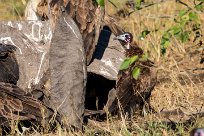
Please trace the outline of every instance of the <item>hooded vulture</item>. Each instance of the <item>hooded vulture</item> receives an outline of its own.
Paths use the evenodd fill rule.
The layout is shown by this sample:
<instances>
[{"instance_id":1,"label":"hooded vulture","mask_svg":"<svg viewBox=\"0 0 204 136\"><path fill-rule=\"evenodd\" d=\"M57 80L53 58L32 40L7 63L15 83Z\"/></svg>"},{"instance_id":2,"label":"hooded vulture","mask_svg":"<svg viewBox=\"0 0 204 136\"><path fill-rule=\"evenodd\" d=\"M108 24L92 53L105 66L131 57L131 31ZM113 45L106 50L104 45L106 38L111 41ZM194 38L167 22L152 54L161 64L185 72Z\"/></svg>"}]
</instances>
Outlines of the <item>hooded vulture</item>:
<instances>
[{"instance_id":1,"label":"hooded vulture","mask_svg":"<svg viewBox=\"0 0 204 136\"><path fill-rule=\"evenodd\" d=\"M113 99L112 103L108 103L108 110L110 113L115 111L119 109L119 105L125 112L129 113L128 115L132 114L133 111L140 109L142 105L143 106L150 96L153 89L156 83L157 79L156 72L154 68L154 63L148 59L142 49L136 45L134 46L130 45L131 41L132 42L133 38L132 34L128 32L126 32L114 38L124 43L125 53L126 59L121 66L120 71L119 69L118 76L116 86L115 99ZM129 63L129 66L128 66L124 63Z\"/></svg>"}]
</instances>

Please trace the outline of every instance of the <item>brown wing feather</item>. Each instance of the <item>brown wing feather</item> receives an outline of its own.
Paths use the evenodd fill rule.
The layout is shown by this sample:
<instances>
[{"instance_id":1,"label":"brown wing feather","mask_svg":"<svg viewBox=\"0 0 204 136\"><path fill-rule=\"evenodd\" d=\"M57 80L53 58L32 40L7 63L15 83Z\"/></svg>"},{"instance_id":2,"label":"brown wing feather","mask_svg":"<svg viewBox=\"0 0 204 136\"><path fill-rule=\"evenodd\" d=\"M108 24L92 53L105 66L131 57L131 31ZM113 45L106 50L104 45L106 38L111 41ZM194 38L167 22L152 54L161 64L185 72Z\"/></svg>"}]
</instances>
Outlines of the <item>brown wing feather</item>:
<instances>
[{"instance_id":1,"label":"brown wing feather","mask_svg":"<svg viewBox=\"0 0 204 136\"><path fill-rule=\"evenodd\" d=\"M150 61L148 60L144 62L137 62L129 68L127 70L123 70L119 71L118 75L118 79L116 87L116 97L113 103L108 107L110 113L118 109L118 103L122 108L123 109L131 109L131 107L134 111L137 105L145 104L143 103L150 97L152 89L153 89L156 83L156 74L153 67L153 63ZM132 71L134 67L139 67L141 70L141 72L139 77L136 81L132 76Z\"/></svg>"},{"instance_id":2,"label":"brown wing feather","mask_svg":"<svg viewBox=\"0 0 204 136\"><path fill-rule=\"evenodd\" d=\"M109 112L113 112L113 111L117 110L119 105L122 107L120 108L125 108L127 105L129 101L132 97L134 94L132 86L131 76L128 73L129 70L125 70L127 71L119 71L118 75L118 79L116 89L116 97L112 104L108 108Z\"/></svg>"},{"instance_id":3,"label":"brown wing feather","mask_svg":"<svg viewBox=\"0 0 204 136\"><path fill-rule=\"evenodd\" d=\"M42 104L40 101L32 97L32 95L19 88L15 85L14 85L7 83L0 82L0 117L5 119L0 122L0 124L5 123L5 120L9 121L10 120L30 120L34 119L35 120L40 122L43 118L46 119L51 118L53 114L53 112Z\"/></svg>"},{"instance_id":4,"label":"brown wing feather","mask_svg":"<svg viewBox=\"0 0 204 136\"><path fill-rule=\"evenodd\" d=\"M153 66L153 62L152 62L149 60L148 60L144 62L135 63L134 67L139 67L141 70L141 72L137 80L136 81L133 77L132 81L133 79L133 84L132 84L134 92L134 95L137 99L137 103L144 103L144 101L145 101L150 97L152 89L153 89L155 85L157 80L156 79L156 74L155 70Z\"/></svg>"}]
</instances>

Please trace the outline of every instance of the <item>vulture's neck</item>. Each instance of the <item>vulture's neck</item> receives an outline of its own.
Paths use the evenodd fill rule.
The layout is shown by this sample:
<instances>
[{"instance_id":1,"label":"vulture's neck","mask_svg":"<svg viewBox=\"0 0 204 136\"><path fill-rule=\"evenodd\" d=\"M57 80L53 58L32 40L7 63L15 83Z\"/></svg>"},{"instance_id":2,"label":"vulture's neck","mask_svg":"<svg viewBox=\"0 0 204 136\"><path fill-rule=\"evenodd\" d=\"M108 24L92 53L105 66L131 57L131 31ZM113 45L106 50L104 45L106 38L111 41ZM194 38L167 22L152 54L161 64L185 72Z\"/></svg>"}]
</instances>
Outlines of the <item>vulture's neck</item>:
<instances>
[{"instance_id":1,"label":"vulture's neck","mask_svg":"<svg viewBox=\"0 0 204 136\"><path fill-rule=\"evenodd\" d=\"M136 46L130 46L130 49L126 49L125 54L126 57L133 57L131 56L138 55L140 57L143 53L143 51L140 47Z\"/></svg>"}]
</instances>

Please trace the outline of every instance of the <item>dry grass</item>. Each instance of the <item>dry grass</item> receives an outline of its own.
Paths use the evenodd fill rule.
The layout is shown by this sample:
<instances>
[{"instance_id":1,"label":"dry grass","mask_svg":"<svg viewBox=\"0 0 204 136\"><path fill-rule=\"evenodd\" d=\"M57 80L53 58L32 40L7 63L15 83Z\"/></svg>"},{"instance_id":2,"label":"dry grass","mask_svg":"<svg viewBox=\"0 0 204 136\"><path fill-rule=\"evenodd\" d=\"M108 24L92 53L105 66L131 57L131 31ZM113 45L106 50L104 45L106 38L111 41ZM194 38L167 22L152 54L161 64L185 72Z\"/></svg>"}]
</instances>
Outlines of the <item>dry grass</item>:
<instances>
[{"instance_id":1,"label":"dry grass","mask_svg":"<svg viewBox=\"0 0 204 136\"><path fill-rule=\"evenodd\" d=\"M196 113L204 110L204 95L203 91L204 81L204 72L201 70L193 70L196 68L203 68L203 64L199 64L202 46L193 46L196 44L191 41L186 43L182 43L174 39L165 56L162 56L160 52L160 40L162 35L173 23L173 17L178 14L178 10L186 8L184 6L173 1L170 1L152 6L136 12L125 18L115 16L119 19L119 23L125 30L133 33L135 39L135 43L139 44L144 50L150 53L150 59L157 63L158 75L158 82L151 96L151 105L156 111L180 109L186 114ZM163 136L172 135L189 135L190 130L195 127L204 127L204 118L197 119L195 123L187 128L182 124L177 125L175 130L172 130L169 126L162 123L162 118L156 118L151 114L149 114L144 117L135 116L131 123L123 118L121 119L110 117L106 121L102 122L90 121L83 133L67 131L59 127L52 133L44 133L32 132L32 135L36 136L41 135L48 136L53 135L63 136L70 135L82 135L91 136L97 134L101 135L122 136L140 136L165 135ZM107 12L112 15L116 15L116 12L120 9L125 9L130 12L131 10L124 6L125 0L121 1L111 0L118 6L118 10L109 3ZM146 29L152 31L143 41L138 38L141 32ZM11 20L13 19L18 19L10 13L6 14L5 11L0 11L4 13L4 16L0 16L1 19ZM1 10L5 9L3 5L10 2L0 2L0 8ZM204 15L200 14L202 25L204 20ZM187 3L192 6L191 0Z\"/></svg>"},{"instance_id":2,"label":"dry grass","mask_svg":"<svg viewBox=\"0 0 204 136\"><path fill-rule=\"evenodd\" d=\"M152 95L151 100L152 105L157 111L161 111L163 109L169 109L183 108L187 113L198 112L195 110L201 110L202 106L204 97L203 91L204 79L203 81L204 75L202 70L193 70L199 68L203 68L203 64L199 64L201 57L201 52L204 46L195 46L197 42L192 42L192 40L186 43L182 43L175 39L172 40L171 44L166 53L163 57L160 52L160 43L162 34L170 27L173 23L174 16L178 14L179 10L184 9L186 7L173 1L169 1L138 11L137 11L124 19L120 19L120 24L126 31L130 31L134 34L135 42L142 48L146 51L150 53L150 59L156 62L158 73L158 80L159 82L155 88ZM143 40L139 40L139 34L144 30L154 31ZM203 14L200 14L201 22L203 22L204 18ZM160 18L162 17L170 17L168 18ZM192 3L187 3L192 6Z\"/></svg>"},{"instance_id":3,"label":"dry grass","mask_svg":"<svg viewBox=\"0 0 204 136\"><path fill-rule=\"evenodd\" d=\"M204 46L195 46L196 42L189 41L185 43L182 43L175 39L172 40L171 44L166 53L165 56L161 55L160 50L160 43L162 34L174 23L173 21L174 17L178 14L179 10L187 8L186 7L174 1L168 1L163 3L152 6L135 12L129 16L124 18L115 16L120 20L119 23L125 30L133 33L135 41L138 45L150 54L150 59L156 62L158 73L158 83L155 88L152 94L150 103L153 108L158 112L179 109L187 115L204 111L204 96L203 92L204 80L204 74L203 70L195 70L195 69L204 67L204 65L199 63L201 58L201 53L204 47ZM136 117L132 124L131 129L132 129L131 134L135 133L138 135L178 135L176 134L185 135L189 135L189 131L194 127L204 127L204 122L203 118L197 119L195 124L186 128L182 124L177 126L177 130L173 131L166 124L161 124L162 118L155 118L150 114L145 117L140 119ZM116 5L120 8L113 11L114 7L110 4L107 9L110 15L117 15L118 9L123 9L129 12L132 10L124 6L125 1L115 1L115 5ZM147 30L153 31L143 40L140 40L139 37L142 31ZM178 121L183 119L176 117L170 118L174 121ZM203 14L199 14L202 24L204 20ZM192 7L194 7L190 0L186 2Z\"/></svg>"},{"instance_id":4,"label":"dry grass","mask_svg":"<svg viewBox=\"0 0 204 136\"><path fill-rule=\"evenodd\" d=\"M0 11L1 15L0 16L0 20L21 20L23 19L24 9L25 11L26 1L28 0L0 0Z\"/></svg>"}]
</instances>

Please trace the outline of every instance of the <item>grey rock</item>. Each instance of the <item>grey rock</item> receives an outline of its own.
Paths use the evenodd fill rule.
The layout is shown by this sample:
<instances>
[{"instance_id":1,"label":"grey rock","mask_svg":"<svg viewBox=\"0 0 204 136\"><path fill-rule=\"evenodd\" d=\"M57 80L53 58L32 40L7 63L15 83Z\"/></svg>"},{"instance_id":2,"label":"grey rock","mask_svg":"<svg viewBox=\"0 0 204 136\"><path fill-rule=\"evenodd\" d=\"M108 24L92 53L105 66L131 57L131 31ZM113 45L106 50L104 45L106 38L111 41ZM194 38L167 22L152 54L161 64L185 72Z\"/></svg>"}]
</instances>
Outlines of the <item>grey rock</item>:
<instances>
[{"instance_id":1,"label":"grey rock","mask_svg":"<svg viewBox=\"0 0 204 136\"><path fill-rule=\"evenodd\" d=\"M51 83L51 91L50 89L51 94L50 99L51 107L56 110L62 115L64 116L64 123L67 125L72 125L80 129L82 128L84 109L85 94L86 78L86 62L84 49L83 44L82 37L77 26L71 17L67 16L68 15L64 16L65 12L60 16L56 25L51 44L50 53L50 67L49 65L51 75L50 79Z\"/></svg>"}]
</instances>

